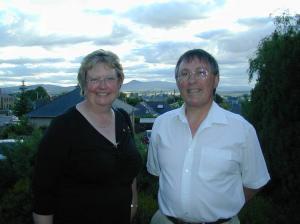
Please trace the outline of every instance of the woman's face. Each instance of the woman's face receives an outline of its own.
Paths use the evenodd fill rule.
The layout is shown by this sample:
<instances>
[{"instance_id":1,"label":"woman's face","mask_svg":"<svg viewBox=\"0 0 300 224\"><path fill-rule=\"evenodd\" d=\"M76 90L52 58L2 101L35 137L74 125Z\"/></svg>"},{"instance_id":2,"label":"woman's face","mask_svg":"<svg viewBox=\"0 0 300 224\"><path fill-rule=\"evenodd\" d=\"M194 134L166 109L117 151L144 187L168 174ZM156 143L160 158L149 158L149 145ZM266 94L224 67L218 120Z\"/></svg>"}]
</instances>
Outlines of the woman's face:
<instances>
[{"instance_id":1,"label":"woman's face","mask_svg":"<svg viewBox=\"0 0 300 224\"><path fill-rule=\"evenodd\" d=\"M121 85L123 80L118 77L116 71L105 64L101 63L98 63L91 69L87 72L86 81L86 86L85 95L87 100L93 105L101 106L105 107L108 106L110 107L115 99L118 97L119 91Z\"/></svg>"}]
</instances>

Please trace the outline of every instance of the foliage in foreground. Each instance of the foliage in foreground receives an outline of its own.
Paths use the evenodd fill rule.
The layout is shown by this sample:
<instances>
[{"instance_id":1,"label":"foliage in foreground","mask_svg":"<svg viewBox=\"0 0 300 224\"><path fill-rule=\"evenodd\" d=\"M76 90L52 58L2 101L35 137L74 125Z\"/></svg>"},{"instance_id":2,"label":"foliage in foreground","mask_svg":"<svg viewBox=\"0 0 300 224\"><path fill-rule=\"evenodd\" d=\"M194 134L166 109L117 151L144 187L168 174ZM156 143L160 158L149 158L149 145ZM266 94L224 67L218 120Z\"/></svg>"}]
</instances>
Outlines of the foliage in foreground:
<instances>
[{"instance_id":1,"label":"foliage in foreground","mask_svg":"<svg viewBox=\"0 0 300 224\"><path fill-rule=\"evenodd\" d=\"M1 177L0 182L0 223L11 224L32 224L32 218L31 213L32 209L31 204L31 178L34 159L38 143L41 137L41 132L36 130L35 130L31 137L26 138L23 143L19 142L14 150L6 151L7 161L0 161L0 173ZM144 161L144 166L137 178L138 182L139 202L138 212L132 224L146 224L150 222L152 216L158 208L157 201L158 182L156 178L150 175L146 170L147 151L146 146L141 141L142 134L137 134L136 139L137 145ZM250 224L269 223L269 217L271 217L272 206L271 202L267 201L262 197L257 197L243 209L240 218L243 223Z\"/></svg>"},{"instance_id":2,"label":"foliage in foreground","mask_svg":"<svg viewBox=\"0 0 300 224\"><path fill-rule=\"evenodd\" d=\"M277 17L275 21L276 29L272 34L261 41L254 58L250 59L249 76L251 80L257 74L257 82L251 94L251 102L248 115L257 130L271 176L271 181L266 190L267 196L272 199L274 206L273 210L276 214L276 218L273 223L300 223L300 217L297 211L300 195L300 176L299 172L300 168L300 122L299 118L300 110L300 65L299 61L300 55L300 15L290 16L284 13L281 17Z\"/></svg>"},{"instance_id":3,"label":"foliage in foreground","mask_svg":"<svg viewBox=\"0 0 300 224\"><path fill-rule=\"evenodd\" d=\"M11 224L32 224L31 213L32 210L31 205L31 180L33 164L37 148L38 142L40 140L41 134L40 130L35 130L30 137L23 138L23 142L18 142L13 149L4 149L5 160L0 161L0 177L1 175L0 184L0 223Z\"/></svg>"}]
</instances>

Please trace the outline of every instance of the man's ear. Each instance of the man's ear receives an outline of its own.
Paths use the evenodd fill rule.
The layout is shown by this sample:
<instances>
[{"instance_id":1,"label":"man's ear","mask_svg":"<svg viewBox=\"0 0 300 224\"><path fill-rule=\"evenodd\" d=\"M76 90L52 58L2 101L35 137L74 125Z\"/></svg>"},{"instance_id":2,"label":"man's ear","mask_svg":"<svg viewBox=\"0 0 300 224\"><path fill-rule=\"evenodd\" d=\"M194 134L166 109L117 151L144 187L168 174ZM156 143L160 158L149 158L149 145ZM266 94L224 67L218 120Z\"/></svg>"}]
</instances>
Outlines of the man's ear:
<instances>
[{"instance_id":1,"label":"man's ear","mask_svg":"<svg viewBox=\"0 0 300 224\"><path fill-rule=\"evenodd\" d=\"M214 88L215 90L218 86L219 80L219 75L216 75L214 78Z\"/></svg>"}]
</instances>

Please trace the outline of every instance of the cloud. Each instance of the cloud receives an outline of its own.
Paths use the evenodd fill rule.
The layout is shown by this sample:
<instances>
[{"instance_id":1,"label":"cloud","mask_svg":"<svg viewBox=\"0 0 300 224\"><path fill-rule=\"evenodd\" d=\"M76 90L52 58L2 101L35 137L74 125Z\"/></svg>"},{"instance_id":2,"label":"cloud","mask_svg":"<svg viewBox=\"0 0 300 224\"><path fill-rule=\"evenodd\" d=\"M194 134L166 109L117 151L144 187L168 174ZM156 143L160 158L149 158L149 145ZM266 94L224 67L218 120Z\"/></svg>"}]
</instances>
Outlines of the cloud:
<instances>
[{"instance_id":1,"label":"cloud","mask_svg":"<svg viewBox=\"0 0 300 224\"><path fill-rule=\"evenodd\" d=\"M142 80L149 81L149 80L153 81L155 80L175 82L174 75L174 68L172 67L163 68L157 67L153 67L155 68L140 69L134 70L130 70L125 73L126 75L126 79L132 80L136 79L137 80Z\"/></svg>"},{"instance_id":2,"label":"cloud","mask_svg":"<svg viewBox=\"0 0 300 224\"><path fill-rule=\"evenodd\" d=\"M218 7L224 3L224 1L211 1L207 2L201 1L202 2L196 1L168 1L170 2L156 3L146 5L142 5L132 8L124 14L133 21L137 23L150 26L156 28L166 28L168 29L176 27L182 26L193 20L196 20L206 18L209 12L218 6Z\"/></svg>"},{"instance_id":3,"label":"cloud","mask_svg":"<svg viewBox=\"0 0 300 224\"><path fill-rule=\"evenodd\" d=\"M246 18L238 19L237 22L238 23L242 25L244 25L250 27L265 26L271 24L273 24L273 18L269 17L258 17L256 18Z\"/></svg>"},{"instance_id":4,"label":"cloud","mask_svg":"<svg viewBox=\"0 0 300 224\"><path fill-rule=\"evenodd\" d=\"M76 73L78 69L78 67L62 67L50 65L36 65L32 66L22 65L16 65L12 67L2 67L1 69L2 73L6 75L7 76L32 76L33 74L46 73L57 73L61 72L66 73Z\"/></svg>"},{"instance_id":5,"label":"cloud","mask_svg":"<svg viewBox=\"0 0 300 224\"><path fill-rule=\"evenodd\" d=\"M43 36L39 35L37 30L34 29L34 27L36 16L28 15L19 11L20 10L12 9L14 10L0 11L0 46L48 46L68 44L73 44L75 43L89 41L89 39L85 37L80 36L74 37L63 36L54 34Z\"/></svg>"},{"instance_id":6,"label":"cloud","mask_svg":"<svg viewBox=\"0 0 300 224\"><path fill-rule=\"evenodd\" d=\"M230 34L230 31L226 29L215 29L217 30L212 30L200 33L195 35L195 36L200 38L209 40L214 39L215 39L226 36Z\"/></svg>"},{"instance_id":7,"label":"cloud","mask_svg":"<svg viewBox=\"0 0 300 224\"><path fill-rule=\"evenodd\" d=\"M220 38L217 42L218 42L218 47L224 51L237 52L247 52L256 49L260 40L261 40L268 35L273 32L274 28L273 24L269 24L260 27L256 27L243 32L233 33L230 35L225 36L224 38Z\"/></svg>"},{"instance_id":8,"label":"cloud","mask_svg":"<svg viewBox=\"0 0 300 224\"><path fill-rule=\"evenodd\" d=\"M98 38L94 38L93 41L94 44L99 45L118 45L127 40L132 40L133 34L131 30L126 26L121 24L117 24L115 23L112 28L112 31L110 35Z\"/></svg>"},{"instance_id":9,"label":"cloud","mask_svg":"<svg viewBox=\"0 0 300 224\"><path fill-rule=\"evenodd\" d=\"M95 9L97 10L93 9L89 9L83 10L87 13L89 14L93 14L108 15L113 15L114 13L115 12L111 9L107 8L102 8L104 9L97 9L99 10Z\"/></svg>"},{"instance_id":10,"label":"cloud","mask_svg":"<svg viewBox=\"0 0 300 224\"><path fill-rule=\"evenodd\" d=\"M31 33L19 33L18 35L14 36L7 35L0 39L0 46L40 46L45 48L61 46L67 46L77 44L85 43L89 42L98 45L118 45L125 41L127 36L128 38L132 32L124 26L117 25L113 27L112 34L104 37L99 37L77 36L68 36L52 34L45 36L41 36L37 34Z\"/></svg>"},{"instance_id":11,"label":"cloud","mask_svg":"<svg viewBox=\"0 0 300 224\"><path fill-rule=\"evenodd\" d=\"M40 83L47 84L56 84L56 86L59 79L60 84L67 85L75 85L76 81L76 77L77 76L72 73L60 73L54 72L56 73L43 73L42 75L14 76L9 75L3 76L0 75L0 82L3 83L9 84L13 83L16 85L20 85L23 80L25 81L25 85L42 84Z\"/></svg>"},{"instance_id":12,"label":"cloud","mask_svg":"<svg viewBox=\"0 0 300 224\"><path fill-rule=\"evenodd\" d=\"M46 63L52 63L65 62L65 59L61 58L40 58L36 59L28 58L17 58L13 59L0 59L0 64L29 64Z\"/></svg>"},{"instance_id":13,"label":"cloud","mask_svg":"<svg viewBox=\"0 0 300 224\"><path fill-rule=\"evenodd\" d=\"M204 32L196 34L195 36L202 39L206 40L212 43L215 43L218 49L218 52L233 52L238 53L243 52L247 54L257 48L259 41L274 31L274 26L270 18L262 17L264 18L248 18L238 19L237 22L238 24L243 25L247 27L247 29L243 31L232 31L228 29L217 29Z\"/></svg>"},{"instance_id":14,"label":"cloud","mask_svg":"<svg viewBox=\"0 0 300 224\"><path fill-rule=\"evenodd\" d=\"M26 33L30 34L31 30L30 26L27 24L30 24L30 20L34 19L34 16L25 14L17 10L9 10L5 11L1 10L0 13L0 46L7 46L11 44L18 44L21 39L29 38L27 36L22 34Z\"/></svg>"},{"instance_id":15,"label":"cloud","mask_svg":"<svg viewBox=\"0 0 300 224\"><path fill-rule=\"evenodd\" d=\"M41 35L38 30L33 28L37 18L36 16L28 15L14 9L15 10L0 11L0 46L18 46L22 47L27 46L40 46L45 48L54 47L61 46L59 47L66 46L90 42L90 43L98 45L118 45L130 38L130 36L132 33L129 28L123 25L119 24L113 24L112 30L110 35L102 36L101 37L89 34L85 35L69 35L61 33L61 34L52 33L47 35Z\"/></svg>"},{"instance_id":16,"label":"cloud","mask_svg":"<svg viewBox=\"0 0 300 224\"><path fill-rule=\"evenodd\" d=\"M200 42L186 42L166 41L156 43L147 45L142 48L135 49L132 53L143 57L146 63L151 63L164 64L175 65L175 64L180 56L182 54L186 51L190 49L197 48L201 48L201 45L205 45L199 41Z\"/></svg>"}]
</instances>

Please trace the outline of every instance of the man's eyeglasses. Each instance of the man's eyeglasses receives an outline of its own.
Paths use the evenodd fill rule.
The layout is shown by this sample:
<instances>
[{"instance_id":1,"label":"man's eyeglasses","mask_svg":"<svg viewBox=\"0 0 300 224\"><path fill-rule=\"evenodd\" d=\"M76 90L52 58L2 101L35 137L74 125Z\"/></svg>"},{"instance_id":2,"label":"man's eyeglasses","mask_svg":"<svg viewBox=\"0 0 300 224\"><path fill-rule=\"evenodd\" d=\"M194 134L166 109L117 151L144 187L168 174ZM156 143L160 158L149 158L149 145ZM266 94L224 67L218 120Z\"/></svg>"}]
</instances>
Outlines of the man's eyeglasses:
<instances>
[{"instance_id":1,"label":"man's eyeglasses","mask_svg":"<svg viewBox=\"0 0 300 224\"><path fill-rule=\"evenodd\" d=\"M112 85L116 83L118 79L116 76L106 76L108 77L100 78L88 78L87 80L88 84L92 85L96 85L101 83L103 81L105 84Z\"/></svg>"},{"instance_id":2,"label":"man's eyeglasses","mask_svg":"<svg viewBox=\"0 0 300 224\"><path fill-rule=\"evenodd\" d=\"M208 72L205 68L200 68L198 69L193 72L185 69L179 72L179 74L177 76L178 80L181 81L187 81L192 77L190 76L194 75L194 79L197 80L205 80L208 76L209 73Z\"/></svg>"}]
</instances>

